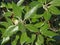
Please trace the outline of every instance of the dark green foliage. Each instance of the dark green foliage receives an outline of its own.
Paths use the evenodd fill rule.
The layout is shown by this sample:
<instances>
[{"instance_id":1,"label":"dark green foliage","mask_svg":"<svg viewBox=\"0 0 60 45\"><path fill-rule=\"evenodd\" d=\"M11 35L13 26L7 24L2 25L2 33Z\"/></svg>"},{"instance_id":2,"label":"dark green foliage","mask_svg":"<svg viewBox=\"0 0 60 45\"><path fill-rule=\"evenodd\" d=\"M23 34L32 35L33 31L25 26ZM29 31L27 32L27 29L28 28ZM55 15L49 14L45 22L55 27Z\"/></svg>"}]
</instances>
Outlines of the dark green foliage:
<instances>
[{"instance_id":1,"label":"dark green foliage","mask_svg":"<svg viewBox=\"0 0 60 45\"><path fill-rule=\"evenodd\" d=\"M23 0L18 0L20 1L16 0L17 1L13 0L14 1L10 0L3 0L5 1L1 2L0 9L0 45L60 45L60 41L59 35L60 37L59 33L60 35L60 0L25 0L27 1ZM55 38L58 37L59 39Z\"/></svg>"}]
</instances>

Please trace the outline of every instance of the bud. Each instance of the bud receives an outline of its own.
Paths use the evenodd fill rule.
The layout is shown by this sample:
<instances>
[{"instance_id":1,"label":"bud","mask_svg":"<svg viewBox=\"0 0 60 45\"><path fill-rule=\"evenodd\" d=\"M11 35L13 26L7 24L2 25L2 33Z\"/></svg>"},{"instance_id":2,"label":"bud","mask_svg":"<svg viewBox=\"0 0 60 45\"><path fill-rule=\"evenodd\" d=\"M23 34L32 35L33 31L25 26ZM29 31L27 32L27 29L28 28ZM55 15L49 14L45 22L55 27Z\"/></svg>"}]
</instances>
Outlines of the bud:
<instances>
[{"instance_id":1,"label":"bud","mask_svg":"<svg viewBox=\"0 0 60 45\"><path fill-rule=\"evenodd\" d=\"M13 19L13 24L16 25L17 25L19 21L16 19L14 21Z\"/></svg>"}]
</instances>

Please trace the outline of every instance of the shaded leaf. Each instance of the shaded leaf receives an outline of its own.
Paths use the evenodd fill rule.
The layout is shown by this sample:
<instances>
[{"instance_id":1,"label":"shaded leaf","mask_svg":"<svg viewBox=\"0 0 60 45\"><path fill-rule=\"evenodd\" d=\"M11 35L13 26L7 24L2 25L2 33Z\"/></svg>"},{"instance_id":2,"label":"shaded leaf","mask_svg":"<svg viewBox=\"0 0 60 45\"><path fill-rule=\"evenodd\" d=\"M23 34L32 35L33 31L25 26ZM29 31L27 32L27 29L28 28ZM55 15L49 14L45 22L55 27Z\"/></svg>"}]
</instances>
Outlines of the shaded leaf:
<instances>
[{"instance_id":1,"label":"shaded leaf","mask_svg":"<svg viewBox=\"0 0 60 45\"><path fill-rule=\"evenodd\" d=\"M3 34L5 31L5 29L4 28L0 28L1 33Z\"/></svg>"},{"instance_id":2,"label":"shaded leaf","mask_svg":"<svg viewBox=\"0 0 60 45\"><path fill-rule=\"evenodd\" d=\"M36 35L32 34L31 41L32 45L35 40L36 38Z\"/></svg>"},{"instance_id":3,"label":"shaded leaf","mask_svg":"<svg viewBox=\"0 0 60 45\"><path fill-rule=\"evenodd\" d=\"M27 7L26 5L24 9L27 13L30 9L30 8L27 4Z\"/></svg>"},{"instance_id":4,"label":"shaded leaf","mask_svg":"<svg viewBox=\"0 0 60 45\"><path fill-rule=\"evenodd\" d=\"M20 41L21 43L22 44L26 42L29 43L31 42L31 40L27 35L25 31L24 33L22 33Z\"/></svg>"},{"instance_id":5,"label":"shaded leaf","mask_svg":"<svg viewBox=\"0 0 60 45\"><path fill-rule=\"evenodd\" d=\"M44 39L42 35L38 35L38 39L37 40L36 45L43 45L44 43Z\"/></svg>"},{"instance_id":6,"label":"shaded leaf","mask_svg":"<svg viewBox=\"0 0 60 45\"><path fill-rule=\"evenodd\" d=\"M0 25L1 27L1 25L5 27L6 29L9 25L10 27L10 24L6 22L2 22Z\"/></svg>"},{"instance_id":7,"label":"shaded leaf","mask_svg":"<svg viewBox=\"0 0 60 45\"><path fill-rule=\"evenodd\" d=\"M17 34L16 37L14 41L12 41L12 45L16 45L19 38L19 36Z\"/></svg>"},{"instance_id":8,"label":"shaded leaf","mask_svg":"<svg viewBox=\"0 0 60 45\"><path fill-rule=\"evenodd\" d=\"M5 7L5 4L1 2L1 7Z\"/></svg>"},{"instance_id":9,"label":"shaded leaf","mask_svg":"<svg viewBox=\"0 0 60 45\"><path fill-rule=\"evenodd\" d=\"M7 22L9 25L9 26L13 24L12 20L10 18L6 17L5 17Z\"/></svg>"}]
</instances>

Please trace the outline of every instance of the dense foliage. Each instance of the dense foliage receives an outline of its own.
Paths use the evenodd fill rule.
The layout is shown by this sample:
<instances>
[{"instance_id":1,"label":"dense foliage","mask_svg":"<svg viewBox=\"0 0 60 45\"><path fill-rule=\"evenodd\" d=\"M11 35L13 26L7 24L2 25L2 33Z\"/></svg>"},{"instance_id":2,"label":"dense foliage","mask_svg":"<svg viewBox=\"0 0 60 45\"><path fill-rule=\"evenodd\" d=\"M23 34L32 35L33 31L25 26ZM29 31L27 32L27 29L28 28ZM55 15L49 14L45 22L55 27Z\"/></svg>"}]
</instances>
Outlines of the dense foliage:
<instances>
[{"instance_id":1,"label":"dense foliage","mask_svg":"<svg viewBox=\"0 0 60 45\"><path fill-rule=\"evenodd\" d=\"M60 32L60 17L59 19L60 15L60 0L20 0L18 1L14 1L16 2L12 1L5 2L7 1L2 1L0 5L0 45L60 45L60 37L59 39L60 35L59 36Z\"/></svg>"}]
</instances>

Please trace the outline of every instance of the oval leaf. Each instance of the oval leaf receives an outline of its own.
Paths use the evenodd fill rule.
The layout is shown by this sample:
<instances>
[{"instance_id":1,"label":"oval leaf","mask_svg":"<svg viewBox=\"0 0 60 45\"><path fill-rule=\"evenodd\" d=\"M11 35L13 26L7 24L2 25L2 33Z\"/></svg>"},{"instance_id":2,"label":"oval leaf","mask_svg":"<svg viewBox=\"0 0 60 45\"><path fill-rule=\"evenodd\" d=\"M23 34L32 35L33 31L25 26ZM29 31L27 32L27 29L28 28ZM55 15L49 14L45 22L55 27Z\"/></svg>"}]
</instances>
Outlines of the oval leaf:
<instances>
[{"instance_id":1,"label":"oval leaf","mask_svg":"<svg viewBox=\"0 0 60 45\"><path fill-rule=\"evenodd\" d=\"M57 35L58 34L48 30L48 25L46 23L43 27L42 26L40 30L41 34L44 34L42 35L47 36L51 38Z\"/></svg>"},{"instance_id":2,"label":"oval leaf","mask_svg":"<svg viewBox=\"0 0 60 45\"><path fill-rule=\"evenodd\" d=\"M44 43L44 39L42 35L38 35L38 39L37 40L36 45L43 45Z\"/></svg>"},{"instance_id":3,"label":"oval leaf","mask_svg":"<svg viewBox=\"0 0 60 45\"><path fill-rule=\"evenodd\" d=\"M26 27L26 28L32 32L38 32L38 30L35 26L31 24L27 24Z\"/></svg>"},{"instance_id":4,"label":"oval leaf","mask_svg":"<svg viewBox=\"0 0 60 45\"><path fill-rule=\"evenodd\" d=\"M46 12L43 14L45 20L47 21L51 18L51 14L47 11L44 11Z\"/></svg>"}]
</instances>

